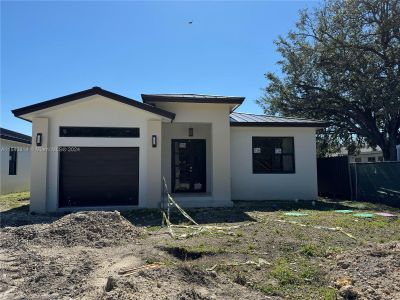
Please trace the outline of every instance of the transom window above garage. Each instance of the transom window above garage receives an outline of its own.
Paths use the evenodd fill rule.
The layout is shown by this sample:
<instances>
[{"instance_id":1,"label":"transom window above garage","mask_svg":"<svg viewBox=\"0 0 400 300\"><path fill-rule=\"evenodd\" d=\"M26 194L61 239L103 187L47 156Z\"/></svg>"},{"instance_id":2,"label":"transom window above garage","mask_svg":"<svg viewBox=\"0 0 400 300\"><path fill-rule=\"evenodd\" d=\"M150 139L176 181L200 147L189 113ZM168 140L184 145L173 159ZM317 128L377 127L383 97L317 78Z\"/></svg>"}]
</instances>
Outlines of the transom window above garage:
<instances>
[{"instance_id":1,"label":"transom window above garage","mask_svg":"<svg viewBox=\"0 0 400 300\"><path fill-rule=\"evenodd\" d=\"M252 137L253 171L254 174L274 173L295 173L294 148L294 137Z\"/></svg>"},{"instance_id":2,"label":"transom window above garage","mask_svg":"<svg viewBox=\"0 0 400 300\"><path fill-rule=\"evenodd\" d=\"M129 138L136 138L140 137L140 129L131 127L80 127L64 126L60 126L59 137L106 137Z\"/></svg>"}]
</instances>

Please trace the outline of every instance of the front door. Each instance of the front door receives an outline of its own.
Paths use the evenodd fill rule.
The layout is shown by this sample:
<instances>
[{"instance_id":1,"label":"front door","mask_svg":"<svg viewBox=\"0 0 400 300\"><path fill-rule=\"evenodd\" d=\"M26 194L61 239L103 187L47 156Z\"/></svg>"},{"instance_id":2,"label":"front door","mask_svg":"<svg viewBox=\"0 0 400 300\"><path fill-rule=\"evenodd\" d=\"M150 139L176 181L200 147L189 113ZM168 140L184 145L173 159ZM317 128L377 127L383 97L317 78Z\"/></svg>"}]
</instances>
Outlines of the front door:
<instances>
[{"instance_id":1,"label":"front door","mask_svg":"<svg viewBox=\"0 0 400 300\"><path fill-rule=\"evenodd\" d=\"M175 193L195 193L206 192L206 140L200 139L181 139L177 140L172 140L172 191Z\"/></svg>"}]
</instances>

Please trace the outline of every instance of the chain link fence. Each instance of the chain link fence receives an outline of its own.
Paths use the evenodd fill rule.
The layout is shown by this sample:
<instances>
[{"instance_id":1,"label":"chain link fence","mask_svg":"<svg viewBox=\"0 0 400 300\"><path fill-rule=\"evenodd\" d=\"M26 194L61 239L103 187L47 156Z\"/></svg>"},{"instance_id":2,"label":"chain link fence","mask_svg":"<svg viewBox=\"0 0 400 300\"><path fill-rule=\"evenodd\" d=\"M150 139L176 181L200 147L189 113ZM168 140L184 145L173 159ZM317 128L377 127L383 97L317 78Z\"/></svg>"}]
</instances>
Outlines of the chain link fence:
<instances>
[{"instance_id":1,"label":"chain link fence","mask_svg":"<svg viewBox=\"0 0 400 300\"><path fill-rule=\"evenodd\" d=\"M349 163L347 155L340 157L318 158L318 183L319 195L332 198L341 199L350 199L356 201L363 201L384 203L393 206L400 207L400 161L359 163Z\"/></svg>"},{"instance_id":2,"label":"chain link fence","mask_svg":"<svg viewBox=\"0 0 400 300\"><path fill-rule=\"evenodd\" d=\"M357 201L363 201L378 202L400 207L400 162L394 162L358 163L350 163L351 195L351 199Z\"/></svg>"}]
</instances>

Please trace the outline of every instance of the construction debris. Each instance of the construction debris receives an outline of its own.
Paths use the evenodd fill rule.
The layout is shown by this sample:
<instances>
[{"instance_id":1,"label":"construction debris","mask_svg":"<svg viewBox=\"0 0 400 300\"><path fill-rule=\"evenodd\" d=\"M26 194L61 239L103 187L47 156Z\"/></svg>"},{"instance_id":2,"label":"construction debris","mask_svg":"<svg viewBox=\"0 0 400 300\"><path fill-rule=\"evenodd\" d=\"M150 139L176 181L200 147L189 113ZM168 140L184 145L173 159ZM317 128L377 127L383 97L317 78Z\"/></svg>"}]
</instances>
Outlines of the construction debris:
<instances>
[{"instance_id":1,"label":"construction debris","mask_svg":"<svg viewBox=\"0 0 400 300\"><path fill-rule=\"evenodd\" d=\"M251 265L255 265L257 269L265 265L271 265L271 263L270 263L265 260L261 258L259 258L258 261L251 261L251 260L244 262L240 263L235 263L217 264L214 265L210 268L206 269L206 271L213 271L218 267L236 266Z\"/></svg>"},{"instance_id":2,"label":"construction debris","mask_svg":"<svg viewBox=\"0 0 400 300\"><path fill-rule=\"evenodd\" d=\"M137 267L123 270L121 270L117 273L120 275L126 275L124 276L130 275L137 272L145 270L154 269L158 269L162 267L164 265L160 263L152 263L154 264L150 264Z\"/></svg>"},{"instance_id":3,"label":"construction debris","mask_svg":"<svg viewBox=\"0 0 400 300\"><path fill-rule=\"evenodd\" d=\"M163 177L164 186L167 197L167 212L162 211L163 223L167 225L169 232L172 238L179 239L184 239L198 235L204 232L208 232L212 234L216 234L235 235L231 230L246 226L252 225L258 222L253 222L232 226L220 226L204 225L200 225L179 205L168 191L168 189L165 178ZM190 221L193 225L175 225L170 222L170 211L171 207L176 208L186 219ZM178 235L173 231L174 226L176 228L183 228L193 230L192 232Z\"/></svg>"}]
</instances>

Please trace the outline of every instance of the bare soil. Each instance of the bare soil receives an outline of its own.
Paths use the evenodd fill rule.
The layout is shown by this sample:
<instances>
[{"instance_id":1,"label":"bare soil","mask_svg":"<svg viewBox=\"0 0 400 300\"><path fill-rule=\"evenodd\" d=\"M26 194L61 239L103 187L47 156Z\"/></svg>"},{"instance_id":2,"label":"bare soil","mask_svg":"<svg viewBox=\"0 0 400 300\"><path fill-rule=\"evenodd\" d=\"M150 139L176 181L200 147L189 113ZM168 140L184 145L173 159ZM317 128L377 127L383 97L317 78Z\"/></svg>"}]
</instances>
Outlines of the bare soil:
<instances>
[{"instance_id":1,"label":"bare soil","mask_svg":"<svg viewBox=\"0 0 400 300\"><path fill-rule=\"evenodd\" d=\"M214 272L209 272L187 265L162 265L156 270L146 269L126 275L118 275L123 270L147 265L145 257L153 252L157 255L164 255L163 251L150 248L149 243L142 243L146 238L144 229L134 226L117 212L82 212L68 215L50 224L27 225L18 227L5 227L0 234L1 260L0 298L5 299L169 299L197 299L201 300L216 299L266 299L270 298L258 292L249 290L218 275Z\"/></svg>"},{"instance_id":2,"label":"bare soil","mask_svg":"<svg viewBox=\"0 0 400 300\"><path fill-rule=\"evenodd\" d=\"M263 204L238 206L228 209L200 209L188 211L195 220L204 225L228 226L224 231L207 230L190 237L194 230L185 228L174 228L176 235L189 234L185 238L173 239L166 228L160 228L160 213L156 211L134 211L126 213L97 211L68 214L64 216L32 216L24 209L3 210L0 214L2 228L0 232L0 299L177 299L181 300L246 299L400 299L400 218L385 218L361 219L348 215L335 213L333 209L355 207L324 203L319 206L294 207L309 215L302 217L289 217L277 209L294 209L280 204ZM367 207L363 209L358 202L357 210L371 212L389 209L386 207ZM178 213L172 213L172 221L176 224L187 224ZM392 213L399 215L399 210L393 208ZM326 229L339 227L342 231Z\"/></svg>"},{"instance_id":3,"label":"bare soil","mask_svg":"<svg viewBox=\"0 0 400 300\"><path fill-rule=\"evenodd\" d=\"M336 286L339 290L339 295L346 299L368 299L372 300L383 299L400 299L400 242L393 242L379 245L370 244L346 253L340 254L335 257L336 265L330 270L332 275L335 279Z\"/></svg>"}]
</instances>

